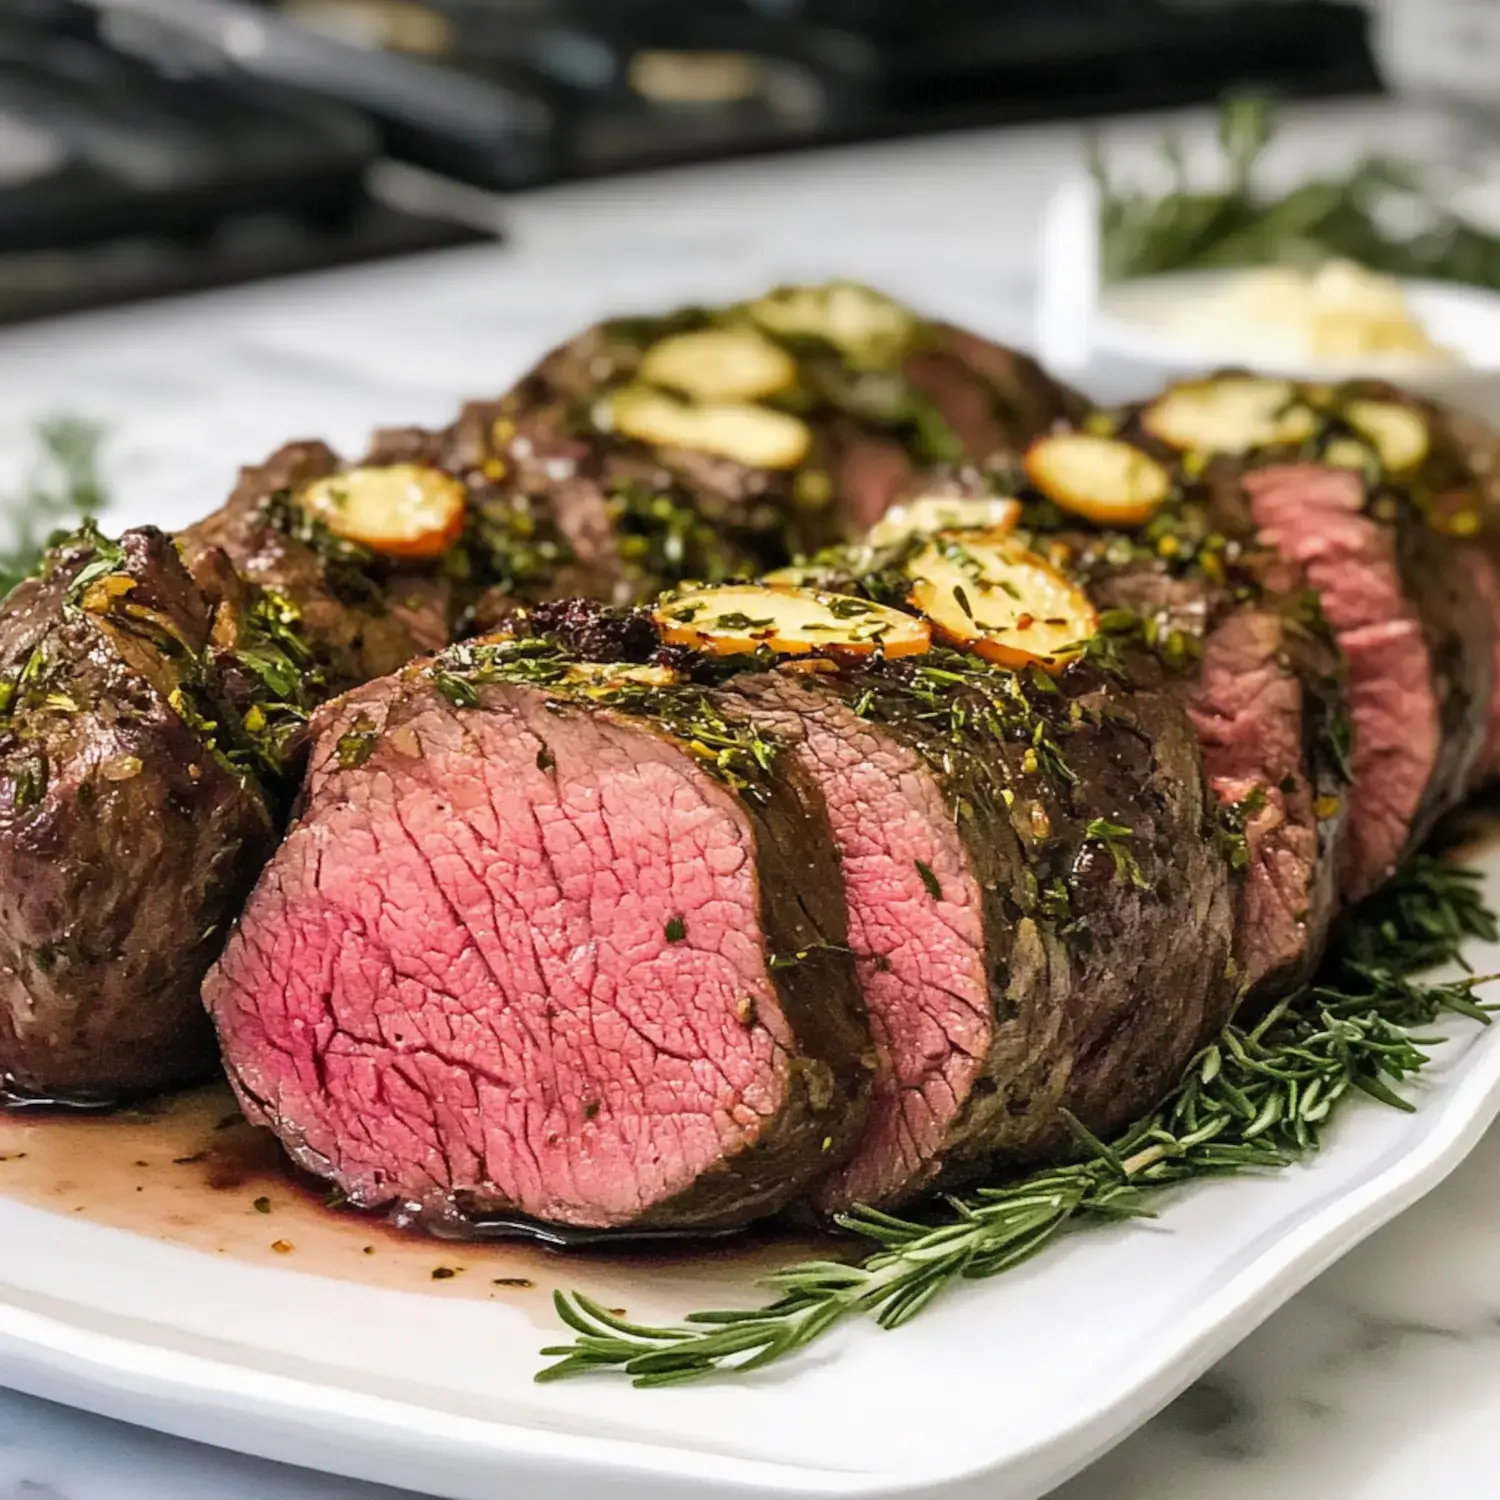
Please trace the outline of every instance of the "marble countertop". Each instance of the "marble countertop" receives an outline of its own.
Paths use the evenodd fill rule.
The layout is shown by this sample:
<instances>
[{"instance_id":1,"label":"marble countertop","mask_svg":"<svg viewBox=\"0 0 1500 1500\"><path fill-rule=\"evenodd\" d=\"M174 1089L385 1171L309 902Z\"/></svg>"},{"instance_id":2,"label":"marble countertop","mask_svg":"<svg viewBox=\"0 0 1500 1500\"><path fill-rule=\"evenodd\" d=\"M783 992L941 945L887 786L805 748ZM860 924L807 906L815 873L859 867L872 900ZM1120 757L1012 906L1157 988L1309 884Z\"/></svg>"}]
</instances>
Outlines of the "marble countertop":
<instances>
[{"instance_id":1,"label":"marble countertop","mask_svg":"<svg viewBox=\"0 0 1500 1500\"><path fill-rule=\"evenodd\" d=\"M500 214L511 236L506 244L26 327L0 334L0 495L23 476L30 429L39 416L66 410L106 422L113 522L184 523L219 503L240 461L253 461L289 437L319 435L355 452L373 425L445 421L461 397L499 391L541 350L603 312L744 293L777 279L838 274L861 277L998 337L1026 342L1037 217L1057 177L1078 161L1079 129L1053 126L679 172L540 192L499 207L475 199L475 213ZM1057 1500L1233 1500L1292 1490L1363 1500L1493 1493L1500 1462L1500 1194L1500 1128L1445 1184L1319 1279L1144 1429L1057 1493ZM396 1493L245 1458L0 1392L0 1500L395 1500ZM1376 138L1430 141L1440 122L1384 108L1345 106L1301 113L1286 149L1305 156L1345 157ZM1122 130L1138 150L1153 126L1140 121ZM422 182L401 178L398 189L421 193Z\"/></svg>"}]
</instances>

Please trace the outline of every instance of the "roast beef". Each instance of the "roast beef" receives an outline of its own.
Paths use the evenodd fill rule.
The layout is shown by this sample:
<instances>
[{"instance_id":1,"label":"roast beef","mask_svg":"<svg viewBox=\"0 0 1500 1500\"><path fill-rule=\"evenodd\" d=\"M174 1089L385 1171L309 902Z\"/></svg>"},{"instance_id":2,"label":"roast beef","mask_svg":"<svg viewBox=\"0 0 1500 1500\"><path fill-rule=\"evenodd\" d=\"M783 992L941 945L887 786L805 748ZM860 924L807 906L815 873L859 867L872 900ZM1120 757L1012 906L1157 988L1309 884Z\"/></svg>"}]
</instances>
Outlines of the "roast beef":
<instances>
[{"instance_id":1,"label":"roast beef","mask_svg":"<svg viewBox=\"0 0 1500 1500\"><path fill-rule=\"evenodd\" d=\"M256 629L228 603L218 611L184 569L168 537L149 529L127 533L118 549L85 535L53 557L45 574L19 586L0 615L0 1054L0 1087L12 1102L39 1096L79 1103L108 1102L202 1076L214 1061L213 1039L198 1000L199 984L275 841L276 816L252 768L256 747L213 721L225 707L210 689L215 625L233 628L248 648ZM275 652L267 637L255 649Z\"/></svg>"},{"instance_id":2,"label":"roast beef","mask_svg":"<svg viewBox=\"0 0 1500 1500\"><path fill-rule=\"evenodd\" d=\"M1339 908L1341 852L1349 821L1342 661L1314 598L1269 550L1230 543L1202 556L1195 549L1195 517L1183 516L1185 543L1172 562L1116 536L1072 534L1062 539L1103 616L1108 636L1135 650L1147 643L1161 659L1196 731L1205 772L1219 806L1234 863L1245 872L1238 894L1235 953L1239 979L1255 1006L1271 1001L1311 977Z\"/></svg>"},{"instance_id":3,"label":"roast beef","mask_svg":"<svg viewBox=\"0 0 1500 1500\"><path fill-rule=\"evenodd\" d=\"M498 464L525 491L546 491L579 555L589 559L610 554L622 487L679 496L719 534L717 544L702 544L708 562L682 575L695 578L740 572L736 553L760 571L864 530L917 477L946 462L999 462L1060 419L1081 417L1086 404L1025 356L947 324L929 322L868 288L837 285L782 289L754 302L601 323L552 351L497 404L469 409L456 436L468 465ZM765 394L760 405L804 425L809 441L805 453L772 466L733 456L717 447L635 438L610 410L609 397L652 376L652 351L679 334L754 329L787 359L788 384Z\"/></svg>"},{"instance_id":4,"label":"roast beef","mask_svg":"<svg viewBox=\"0 0 1500 1500\"><path fill-rule=\"evenodd\" d=\"M1307 419L1296 438L1228 453L1173 454L1151 436L1150 405L1124 415L1121 431L1162 458L1178 461L1188 509L1201 507L1223 534L1269 546L1307 579L1345 657L1353 784L1340 881L1344 898L1356 901L1371 892L1462 796L1481 766L1496 695L1497 639L1486 558L1463 526L1447 523L1455 507L1474 521L1476 469L1464 462L1435 410L1385 385L1365 382L1339 387L1286 387L1288 399ZM1363 400L1407 407L1427 433L1405 456L1421 460L1389 474L1381 444L1350 415Z\"/></svg>"},{"instance_id":5,"label":"roast beef","mask_svg":"<svg viewBox=\"0 0 1500 1500\"><path fill-rule=\"evenodd\" d=\"M6 837L0 848L0 1081L13 1099L36 1095L102 1105L201 1077L213 1067L215 1049L196 994L273 846L296 788L303 724L320 701L446 643L460 610L485 582L451 556L421 567L382 558L335 536L297 506L297 488L340 467L323 444L299 442L244 473L229 503L175 541L151 529L128 533L118 548L91 533L68 547L0 605L0 770Z\"/></svg>"},{"instance_id":6,"label":"roast beef","mask_svg":"<svg viewBox=\"0 0 1500 1500\"><path fill-rule=\"evenodd\" d=\"M1171 1085L1190 1056L1225 1021L1239 989L1232 973L1230 879L1188 720L1168 690L1124 687L1081 668L1053 688L941 652L916 664L795 678L782 671L739 679L724 692L730 707L782 741L821 790L841 854L852 946L876 1044L877 1069L873 1112L856 1154L814 1194L820 1210L899 1205L935 1187L1057 1156L1072 1142L1064 1110L1106 1136L1141 1114Z\"/></svg>"},{"instance_id":7,"label":"roast beef","mask_svg":"<svg viewBox=\"0 0 1500 1500\"><path fill-rule=\"evenodd\" d=\"M350 687L396 670L420 653L439 649L450 641L455 606L452 579L430 565L419 567L393 563L335 535L296 505L297 490L344 467L336 454L322 442L303 441L286 444L262 464L242 469L234 492L222 507L180 534L179 546L190 567L209 550L223 553L246 583L273 590L290 604L307 639L315 648L330 691Z\"/></svg>"},{"instance_id":8,"label":"roast beef","mask_svg":"<svg viewBox=\"0 0 1500 1500\"><path fill-rule=\"evenodd\" d=\"M1470 543L1459 549L1474 598L1487 615L1492 654L1491 691L1485 740L1471 776L1471 786L1483 783L1500 771L1500 434L1472 417L1382 385L1373 391L1385 399L1399 400L1419 413L1431 436L1431 450L1418 475L1409 483L1430 524L1444 534Z\"/></svg>"},{"instance_id":9,"label":"roast beef","mask_svg":"<svg viewBox=\"0 0 1500 1500\"><path fill-rule=\"evenodd\" d=\"M1338 867L1348 808L1342 665L1336 643L1299 574L1270 551L1217 535L1210 512L1200 505L1183 506L1171 517L1170 548L1119 532L1071 530L1015 476L988 477L975 471L944 476L931 492L973 498L999 485L1026 498L1023 520L1036 547L1085 586L1104 622L1094 659L1126 679L1148 658L1163 671L1161 683L1181 700L1197 733L1199 748L1233 862L1245 875L1237 884L1234 958L1238 983L1261 1006L1309 977L1339 908ZM900 564L907 543L898 540L885 548L829 548L797 573L839 590L869 593L887 603L901 602L907 587Z\"/></svg>"},{"instance_id":10,"label":"roast beef","mask_svg":"<svg viewBox=\"0 0 1500 1500\"><path fill-rule=\"evenodd\" d=\"M355 695L321 726L306 803L203 991L246 1114L276 1130L298 1163L336 1182L355 1205L388 1206L450 1234L499 1211L575 1226L700 1230L738 1225L785 1205L851 1150L863 1121L873 1059L848 953L839 868L818 789L769 740L719 721L697 689L576 669L546 647L514 642L459 651Z\"/></svg>"},{"instance_id":11,"label":"roast beef","mask_svg":"<svg viewBox=\"0 0 1500 1500\"><path fill-rule=\"evenodd\" d=\"M1242 481L1253 519L1263 540L1304 569L1345 657L1352 728L1350 828L1341 881L1347 898L1360 899L1389 877L1398 862L1465 793L1487 736L1494 661L1491 619L1483 599L1475 593L1464 549L1383 495L1387 516L1367 513L1365 482L1352 470L1304 464L1275 465L1247 473Z\"/></svg>"}]
</instances>

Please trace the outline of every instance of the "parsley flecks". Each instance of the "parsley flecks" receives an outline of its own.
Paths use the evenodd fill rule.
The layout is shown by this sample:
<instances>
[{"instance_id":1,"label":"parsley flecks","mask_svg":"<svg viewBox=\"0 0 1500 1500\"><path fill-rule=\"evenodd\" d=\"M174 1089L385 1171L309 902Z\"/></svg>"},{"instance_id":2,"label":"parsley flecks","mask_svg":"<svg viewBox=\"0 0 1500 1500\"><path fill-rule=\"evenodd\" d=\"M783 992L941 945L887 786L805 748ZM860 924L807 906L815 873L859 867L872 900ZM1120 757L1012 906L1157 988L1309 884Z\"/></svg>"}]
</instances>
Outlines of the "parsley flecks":
<instances>
[{"instance_id":1,"label":"parsley flecks","mask_svg":"<svg viewBox=\"0 0 1500 1500\"><path fill-rule=\"evenodd\" d=\"M930 866L920 860L915 860L914 864L924 886L933 899L940 900L942 896L942 890L940 882Z\"/></svg>"},{"instance_id":2,"label":"parsley flecks","mask_svg":"<svg viewBox=\"0 0 1500 1500\"><path fill-rule=\"evenodd\" d=\"M665 924L664 933L666 940L670 943L678 943L684 941L686 935L684 919L680 916L674 916Z\"/></svg>"}]
</instances>

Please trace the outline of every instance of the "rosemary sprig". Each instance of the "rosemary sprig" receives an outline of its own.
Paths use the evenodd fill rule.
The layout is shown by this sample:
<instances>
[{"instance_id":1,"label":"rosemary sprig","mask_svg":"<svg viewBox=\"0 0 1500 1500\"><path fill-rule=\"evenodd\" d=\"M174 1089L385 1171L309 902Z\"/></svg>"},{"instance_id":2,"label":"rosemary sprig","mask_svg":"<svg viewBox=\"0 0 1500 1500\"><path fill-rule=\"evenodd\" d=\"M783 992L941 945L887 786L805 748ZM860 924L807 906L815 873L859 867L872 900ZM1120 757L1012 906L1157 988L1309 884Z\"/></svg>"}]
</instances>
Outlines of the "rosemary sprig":
<instances>
[{"instance_id":1,"label":"rosemary sprig","mask_svg":"<svg viewBox=\"0 0 1500 1500\"><path fill-rule=\"evenodd\" d=\"M1381 894L1359 910L1315 981L1284 1000L1254 1024L1232 1024L1194 1059L1177 1088L1156 1111L1108 1145L1071 1120L1080 1148L1076 1162L946 1199L929 1217L907 1218L862 1208L840 1218L840 1226L875 1247L857 1262L809 1261L787 1267L763 1279L778 1298L760 1309L695 1312L679 1324L657 1327L628 1322L579 1292L554 1294L558 1315L576 1337L542 1352L557 1361L536 1376L545 1381L603 1372L625 1374L643 1387L760 1369L807 1346L847 1316L873 1316L881 1328L897 1328L959 1282L995 1276L1034 1256L1065 1231L1103 1221L1151 1215L1158 1191L1186 1180L1282 1167L1316 1152L1341 1101L1360 1093L1403 1111L1414 1107L1396 1089L1426 1065L1439 1038L1420 1033L1446 1010L1486 1023L1492 1006L1473 998L1481 977L1434 983L1413 977L1417 969L1460 959L1459 945L1470 936L1494 942L1498 924L1479 896L1477 873L1420 856Z\"/></svg>"},{"instance_id":2,"label":"rosemary sprig","mask_svg":"<svg viewBox=\"0 0 1500 1500\"><path fill-rule=\"evenodd\" d=\"M59 416L40 421L36 433L39 455L21 494L5 506L10 533L8 545L0 550L0 598L34 571L52 532L78 517L92 518L104 504L105 494L97 462L104 431L99 425L78 418Z\"/></svg>"},{"instance_id":3,"label":"rosemary sprig","mask_svg":"<svg viewBox=\"0 0 1500 1500\"><path fill-rule=\"evenodd\" d=\"M1244 94L1223 101L1218 122L1223 185L1203 186L1190 182L1180 141L1170 132L1161 141L1161 156L1172 182L1163 194L1139 190L1116 180L1096 141L1090 147L1090 168L1100 189L1100 233L1105 280L1114 281L1172 271L1277 264L1314 264L1331 257L1349 259L1392 275L1500 286L1500 237L1455 213L1415 163L1372 154L1341 176L1311 179L1280 195L1265 190L1258 170L1279 123L1269 100Z\"/></svg>"}]
</instances>

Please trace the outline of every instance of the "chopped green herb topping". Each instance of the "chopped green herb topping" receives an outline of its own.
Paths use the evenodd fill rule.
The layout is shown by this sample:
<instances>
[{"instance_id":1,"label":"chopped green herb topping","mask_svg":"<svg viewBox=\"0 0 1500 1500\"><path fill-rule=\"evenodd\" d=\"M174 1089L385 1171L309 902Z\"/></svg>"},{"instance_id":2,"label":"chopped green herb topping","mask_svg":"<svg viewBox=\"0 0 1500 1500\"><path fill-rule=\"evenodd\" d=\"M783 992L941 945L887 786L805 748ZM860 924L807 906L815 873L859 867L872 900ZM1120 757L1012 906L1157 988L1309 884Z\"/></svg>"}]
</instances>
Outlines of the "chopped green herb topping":
<instances>
[{"instance_id":1,"label":"chopped green herb topping","mask_svg":"<svg viewBox=\"0 0 1500 1500\"><path fill-rule=\"evenodd\" d=\"M1134 829L1102 818L1090 819L1085 828L1085 836L1103 846L1113 860L1116 878L1127 882L1138 889L1150 889L1130 844L1134 836Z\"/></svg>"}]
</instances>

